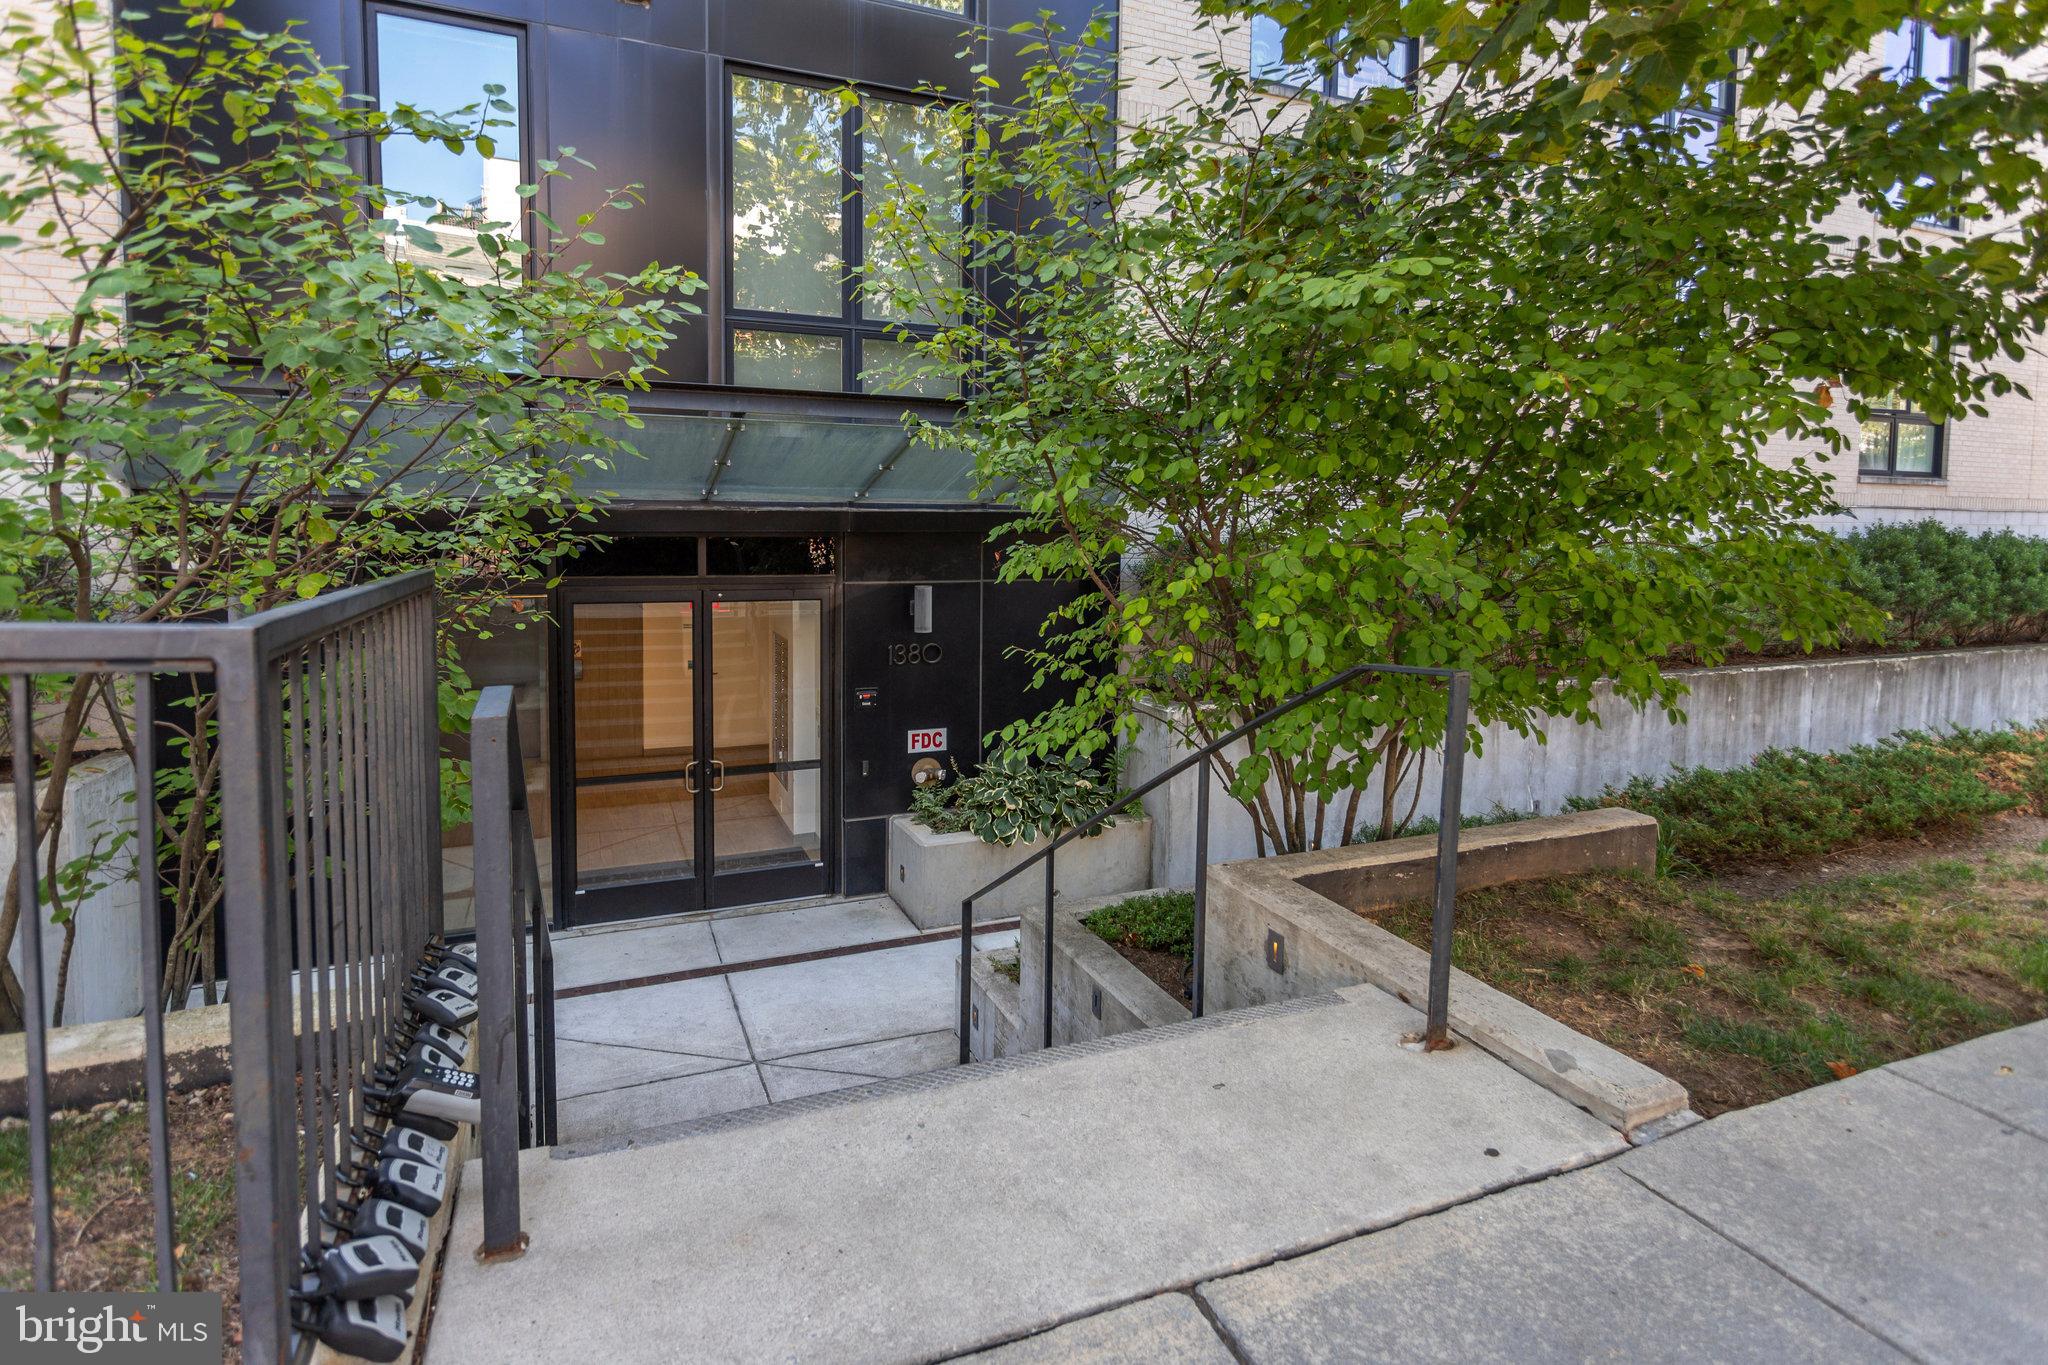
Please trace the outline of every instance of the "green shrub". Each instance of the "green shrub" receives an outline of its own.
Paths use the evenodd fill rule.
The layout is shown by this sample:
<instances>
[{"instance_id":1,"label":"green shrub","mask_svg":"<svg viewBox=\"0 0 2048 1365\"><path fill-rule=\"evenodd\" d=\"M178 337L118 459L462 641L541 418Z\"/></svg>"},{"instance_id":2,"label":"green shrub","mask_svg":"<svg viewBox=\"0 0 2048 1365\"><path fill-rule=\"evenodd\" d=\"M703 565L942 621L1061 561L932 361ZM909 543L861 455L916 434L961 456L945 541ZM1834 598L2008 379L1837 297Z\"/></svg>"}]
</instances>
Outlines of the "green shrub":
<instances>
[{"instance_id":1,"label":"green shrub","mask_svg":"<svg viewBox=\"0 0 2048 1365\"><path fill-rule=\"evenodd\" d=\"M1993 814L2032 803L2048 784L2048 732L2039 728L1933 736L1911 733L1835 755L1771 749L1742 769L1683 769L1664 779L1639 778L1574 807L1622 806L1648 814L1660 821L1660 858L1668 865L1718 873L1750 863L1820 855L1869 842L1931 832L1974 829Z\"/></svg>"},{"instance_id":2,"label":"green shrub","mask_svg":"<svg viewBox=\"0 0 2048 1365\"><path fill-rule=\"evenodd\" d=\"M2048 637L2048 542L2000 530L1975 536L1929 520L1912 523L1876 525L1842 538L1850 557L1850 586L1891 617L1881 643L1905 649L2033 641Z\"/></svg>"},{"instance_id":3,"label":"green shrub","mask_svg":"<svg viewBox=\"0 0 2048 1365\"><path fill-rule=\"evenodd\" d=\"M1082 924L1108 943L1141 947L1193 959L1194 899L1191 892L1164 892L1129 897L1096 910L1083 918Z\"/></svg>"},{"instance_id":4,"label":"green shrub","mask_svg":"<svg viewBox=\"0 0 2048 1365\"><path fill-rule=\"evenodd\" d=\"M911 814L918 822L939 833L972 832L985 842L1007 846L1058 833L1095 815L1122 795L1112 779L1080 759L1039 763L1015 749L990 757L973 776L955 776L952 781L929 784L913 793Z\"/></svg>"}]
</instances>

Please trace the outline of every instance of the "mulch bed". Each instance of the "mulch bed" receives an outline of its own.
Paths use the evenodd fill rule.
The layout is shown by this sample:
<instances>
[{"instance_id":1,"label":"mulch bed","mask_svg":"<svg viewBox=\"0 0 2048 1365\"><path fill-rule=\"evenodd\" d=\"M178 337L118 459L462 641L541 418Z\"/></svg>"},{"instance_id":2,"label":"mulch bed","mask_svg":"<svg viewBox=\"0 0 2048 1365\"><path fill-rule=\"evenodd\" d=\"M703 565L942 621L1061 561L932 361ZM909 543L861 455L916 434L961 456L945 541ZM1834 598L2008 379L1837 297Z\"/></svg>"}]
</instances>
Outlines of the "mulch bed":
<instances>
[{"instance_id":1,"label":"mulch bed","mask_svg":"<svg viewBox=\"0 0 2048 1365\"><path fill-rule=\"evenodd\" d=\"M1185 1005L1192 1004L1190 969L1191 959L1179 954L1149 948L1126 942L1111 940L1109 945L1169 996Z\"/></svg>"},{"instance_id":2,"label":"mulch bed","mask_svg":"<svg viewBox=\"0 0 2048 1365\"><path fill-rule=\"evenodd\" d=\"M124 1100L54 1117L51 1136L53 1188L56 1198L57 1286L68 1291L148 1291L155 1288L154 1227L146 1114L140 1100ZM240 1361L240 1342L233 1164L236 1147L230 1091L226 1085L171 1095L167 1107L180 1290L221 1292L228 1362ZM27 1290L32 1285L32 1210L27 1167L26 1121L15 1119L0 1124L0 1290Z\"/></svg>"}]
</instances>

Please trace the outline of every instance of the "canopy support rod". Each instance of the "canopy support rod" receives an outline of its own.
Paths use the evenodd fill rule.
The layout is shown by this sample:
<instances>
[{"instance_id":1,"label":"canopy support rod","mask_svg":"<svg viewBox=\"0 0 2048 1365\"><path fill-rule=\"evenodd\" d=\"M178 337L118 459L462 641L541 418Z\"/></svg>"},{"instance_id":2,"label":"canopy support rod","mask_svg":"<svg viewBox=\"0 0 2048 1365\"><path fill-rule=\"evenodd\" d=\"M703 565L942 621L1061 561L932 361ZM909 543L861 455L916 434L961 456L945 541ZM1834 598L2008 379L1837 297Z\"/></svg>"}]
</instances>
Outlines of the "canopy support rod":
<instances>
[{"instance_id":1,"label":"canopy support rod","mask_svg":"<svg viewBox=\"0 0 2048 1365\"><path fill-rule=\"evenodd\" d=\"M911 445L911 437L907 432L876 469L853 495L853 501L861 501L894 466Z\"/></svg>"}]
</instances>

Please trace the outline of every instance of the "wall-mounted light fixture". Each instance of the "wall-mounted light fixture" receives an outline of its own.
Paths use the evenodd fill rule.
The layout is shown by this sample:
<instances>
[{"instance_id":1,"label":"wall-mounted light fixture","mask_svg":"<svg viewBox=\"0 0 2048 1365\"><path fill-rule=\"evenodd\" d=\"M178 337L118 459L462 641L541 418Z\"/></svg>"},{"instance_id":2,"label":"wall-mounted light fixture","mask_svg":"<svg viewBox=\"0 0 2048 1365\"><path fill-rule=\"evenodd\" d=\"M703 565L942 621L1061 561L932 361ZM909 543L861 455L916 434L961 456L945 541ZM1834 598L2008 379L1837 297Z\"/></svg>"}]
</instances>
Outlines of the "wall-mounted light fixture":
<instances>
[{"instance_id":1,"label":"wall-mounted light fixture","mask_svg":"<svg viewBox=\"0 0 2048 1365\"><path fill-rule=\"evenodd\" d=\"M927 635L933 631L933 587L929 585L916 585L913 589L911 604L912 628L914 634Z\"/></svg>"}]
</instances>

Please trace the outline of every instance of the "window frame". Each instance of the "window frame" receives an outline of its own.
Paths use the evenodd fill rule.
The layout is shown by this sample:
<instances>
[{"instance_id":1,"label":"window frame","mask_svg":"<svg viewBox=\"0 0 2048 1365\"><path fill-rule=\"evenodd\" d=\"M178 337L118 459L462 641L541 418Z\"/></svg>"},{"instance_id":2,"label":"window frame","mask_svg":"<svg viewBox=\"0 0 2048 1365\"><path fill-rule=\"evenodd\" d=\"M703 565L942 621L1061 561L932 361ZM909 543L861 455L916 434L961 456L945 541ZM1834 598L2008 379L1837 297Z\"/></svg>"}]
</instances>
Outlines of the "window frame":
<instances>
[{"instance_id":1,"label":"window frame","mask_svg":"<svg viewBox=\"0 0 2048 1365\"><path fill-rule=\"evenodd\" d=\"M1935 420L1908 401L1895 395L1887 395L1882 404L1872 403L1859 425L1859 431L1867 431L1873 423L1884 422L1887 429L1886 462L1882 468L1864 465L1861 443L1858 448L1858 477L1862 479L1940 481L1945 477L1947 445L1947 424ZM1932 429L1931 466L1928 470L1899 469L1898 464L1899 438L1903 426L1922 426Z\"/></svg>"},{"instance_id":2,"label":"window frame","mask_svg":"<svg viewBox=\"0 0 2048 1365\"><path fill-rule=\"evenodd\" d=\"M978 0L959 0L960 8L956 10L918 0L878 0L879 3L891 4L899 8L944 15L955 20L975 21Z\"/></svg>"},{"instance_id":3,"label":"window frame","mask_svg":"<svg viewBox=\"0 0 2048 1365\"><path fill-rule=\"evenodd\" d=\"M363 34L366 93L381 111L382 103L381 43L378 31L379 16L385 15L511 37L515 43L519 88L512 93L517 120L517 146L521 184L535 184L533 91L538 87L532 63L534 49L527 26L428 6L369 0L363 7L364 21ZM380 190L385 188L382 141L369 143L365 178ZM522 199L522 209L514 226L519 240L531 244L527 209L537 206L535 199ZM521 261L521 274L529 277L535 267L534 252L528 251Z\"/></svg>"},{"instance_id":4,"label":"window frame","mask_svg":"<svg viewBox=\"0 0 2048 1365\"><path fill-rule=\"evenodd\" d=\"M1885 34L1886 39L1911 29L1909 68L1880 67L1885 77L1900 85L1916 80L1925 80L1946 90L1969 89L1976 53L1976 44L1970 35L1936 35L1930 18L1908 18ZM1944 78L1930 78L1924 69L1926 41L1929 36L1945 37L1951 45L1950 69ZM1960 215L1915 217L1914 226L1958 233L1962 225Z\"/></svg>"},{"instance_id":5,"label":"window frame","mask_svg":"<svg viewBox=\"0 0 2048 1365\"><path fill-rule=\"evenodd\" d=\"M1737 72L1731 69L1727 74L1714 78L1705 84L1715 93L1711 103L1700 105L1678 105L1657 116L1656 126L1684 138L1687 134L1686 120L1706 120L1714 126L1714 139L1717 143L1723 130L1734 126L1739 107L1740 89ZM1682 149L1690 154L1690 147Z\"/></svg>"},{"instance_id":6,"label":"window frame","mask_svg":"<svg viewBox=\"0 0 2048 1365\"><path fill-rule=\"evenodd\" d=\"M866 266L865 195L861 185L864 157L863 120L868 99L918 106L941 106L950 102L936 96L893 91L856 82L835 82L729 62L724 71L722 174L723 217L722 356L726 383L737 384L735 339L739 331L777 332L837 338L841 343L841 386L835 390L793 389L789 392L829 392L943 401L958 397L958 391L940 395L882 392L861 386L863 341L900 342L906 334L914 340L937 335L940 325L866 318L861 315L858 272ZM849 83L862 99L839 116L840 158L840 314L836 317L741 308L736 304L735 79L763 81L829 92ZM961 206L964 221L970 204L963 184Z\"/></svg>"},{"instance_id":7,"label":"window frame","mask_svg":"<svg viewBox=\"0 0 2048 1365\"><path fill-rule=\"evenodd\" d=\"M1284 42L1285 26L1269 15L1253 14L1247 29L1247 38L1251 45L1251 75L1254 81L1269 88L1290 93L1316 93L1328 99L1354 102L1361 96L1339 94L1338 85L1344 74L1342 66L1333 66L1327 73L1319 73L1314 85L1289 80L1285 76L1260 74L1256 64L1256 34L1262 24L1272 25ZM1375 86L1370 88L1415 88L1420 61L1420 38L1409 37L1398 40L1393 50L1407 52L1407 71L1395 85Z\"/></svg>"}]
</instances>

